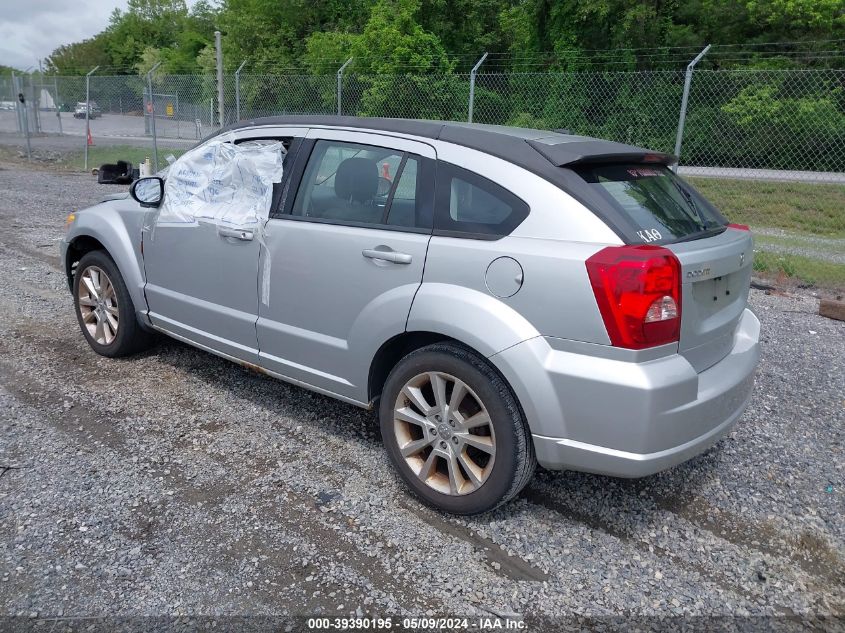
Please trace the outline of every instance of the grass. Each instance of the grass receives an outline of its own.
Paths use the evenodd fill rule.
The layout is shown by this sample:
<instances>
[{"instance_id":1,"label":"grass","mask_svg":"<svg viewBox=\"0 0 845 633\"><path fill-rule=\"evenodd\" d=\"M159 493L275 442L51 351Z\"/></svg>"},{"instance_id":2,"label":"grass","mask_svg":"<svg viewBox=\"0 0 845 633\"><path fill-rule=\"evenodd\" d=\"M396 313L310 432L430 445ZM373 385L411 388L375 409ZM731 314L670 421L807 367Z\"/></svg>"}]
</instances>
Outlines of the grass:
<instances>
[{"instance_id":1,"label":"grass","mask_svg":"<svg viewBox=\"0 0 845 633\"><path fill-rule=\"evenodd\" d=\"M89 147L88 165L90 169L105 163L115 163L119 160L126 160L132 163L136 167L148 157L152 160L152 148L125 145L105 146L95 146ZM84 170L84 150L71 153L67 155L64 164L66 168L76 171ZM185 148L158 147L159 169L167 165L166 157L171 154L178 157L185 152Z\"/></svg>"},{"instance_id":2,"label":"grass","mask_svg":"<svg viewBox=\"0 0 845 633\"><path fill-rule=\"evenodd\" d=\"M818 259L792 254L777 253L761 250L754 253L754 270L776 278L790 278L806 285L841 290L845 289L845 264L840 264Z\"/></svg>"},{"instance_id":3,"label":"grass","mask_svg":"<svg viewBox=\"0 0 845 633\"><path fill-rule=\"evenodd\" d=\"M801 233L830 237L845 237L845 184L790 183L753 181L733 179L690 178L695 187L721 210L731 221L755 227L778 228Z\"/></svg>"},{"instance_id":4,"label":"grass","mask_svg":"<svg viewBox=\"0 0 845 633\"><path fill-rule=\"evenodd\" d=\"M753 229L779 229L788 232L782 236L757 235L754 268L757 274L780 281L789 280L805 285L838 290L845 290L845 265L814 257L778 252L776 247L796 246L823 251L839 247L805 240L804 236L835 238L845 238L845 184L831 184L769 182L732 179L690 178L695 187L721 210L730 221L748 225Z\"/></svg>"}]
</instances>

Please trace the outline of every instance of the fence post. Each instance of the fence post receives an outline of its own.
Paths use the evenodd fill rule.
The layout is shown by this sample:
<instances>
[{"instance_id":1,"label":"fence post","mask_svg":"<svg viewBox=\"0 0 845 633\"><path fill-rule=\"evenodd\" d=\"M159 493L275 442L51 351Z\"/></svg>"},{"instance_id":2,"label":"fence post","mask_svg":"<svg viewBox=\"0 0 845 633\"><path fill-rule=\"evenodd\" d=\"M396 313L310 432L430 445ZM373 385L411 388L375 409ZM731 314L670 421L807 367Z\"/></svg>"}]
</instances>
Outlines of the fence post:
<instances>
[{"instance_id":1,"label":"fence post","mask_svg":"<svg viewBox=\"0 0 845 633\"><path fill-rule=\"evenodd\" d=\"M22 110L24 106L18 99L18 95L23 93L20 80L20 79L13 70L11 74L12 80L12 86L13 96L16 105L15 108L18 131L22 134L25 132L23 125L23 114Z\"/></svg>"},{"instance_id":2,"label":"fence post","mask_svg":"<svg viewBox=\"0 0 845 633\"><path fill-rule=\"evenodd\" d=\"M153 162L154 172L158 172L157 151L157 137L155 120L156 116L152 83L152 73L160 66L162 62L157 62L146 75L149 93L150 103L150 116L151 130L153 142Z\"/></svg>"},{"instance_id":3,"label":"fence post","mask_svg":"<svg viewBox=\"0 0 845 633\"><path fill-rule=\"evenodd\" d=\"M472 124L473 118L475 84L477 72L480 67L488 56L488 52L485 52L472 69L470 75L470 87L468 109L468 122Z\"/></svg>"},{"instance_id":4,"label":"fence post","mask_svg":"<svg viewBox=\"0 0 845 633\"><path fill-rule=\"evenodd\" d=\"M678 125L674 153L678 160L678 162L673 169L677 172L680 162L680 155L689 95L693 71L695 66L712 47L709 43L687 66Z\"/></svg>"},{"instance_id":5,"label":"fence post","mask_svg":"<svg viewBox=\"0 0 845 633\"><path fill-rule=\"evenodd\" d=\"M22 128L25 134L26 139L27 157L29 162L32 162L32 158L29 127L26 108L27 107L25 97L22 79L19 77L17 83L20 88L17 98L16 104L20 104L20 115L22 118Z\"/></svg>"},{"instance_id":6,"label":"fence post","mask_svg":"<svg viewBox=\"0 0 845 633\"><path fill-rule=\"evenodd\" d=\"M29 74L30 94L30 106L32 109L32 113L34 133L39 134L41 133L40 116L39 108L40 104L40 85L38 86L39 90L37 90L34 80L34 71ZM40 78L39 83L43 82Z\"/></svg>"},{"instance_id":7,"label":"fence post","mask_svg":"<svg viewBox=\"0 0 845 633\"><path fill-rule=\"evenodd\" d=\"M342 111L342 78L344 70L353 60L355 58L350 57L340 68L337 72L337 115L341 117Z\"/></svg>"},{"instance_id":8,"label":"fence post","mask_svg":"<svg viewBox=\"0 0 845 633\"><path fill-rule=\"evenodd\" d=\"M62 123L61 116L61 102L59 93L57 77L54 77L54 81L55 103L56 113L58 124L59 135L63 135Z\"/></svg>"},{"instance_id":9,"label":"fence post","mask_svg":"<svg viewBox=\"0 0 845 633\"><path fill-rule=\"evenodd\" d=\"M247 62L245 59L240 65L235 72L235 98L236 118L236 122L240 122L240 92L239 81L240 73L243 68Z\"/></svg>"},{"instance_id":10,"label":"fence post","mask_svg":"<svg viewBox=\"0 0 845 633\"><path fill-rule=\"evenodd\" d=\"M223 74L223 63L221 37L221 31L215 31L216 64L218 101L218 122L221 129L224 125L224 97Z\"/></svg>"},{"instance_id":11,"label":"fence post","mask_svg":"<svg viewBox=\"0 0 845 633\"><path fill-rule=\"evenodd\" d=\"M84 168L86 172L88 169L88 161L89 149L88 140L90 136L90 76L99 69L99 65L86 74L86 114L85 118L86 124L85 147L84 158Z\"/></svg>"}]
</instances>

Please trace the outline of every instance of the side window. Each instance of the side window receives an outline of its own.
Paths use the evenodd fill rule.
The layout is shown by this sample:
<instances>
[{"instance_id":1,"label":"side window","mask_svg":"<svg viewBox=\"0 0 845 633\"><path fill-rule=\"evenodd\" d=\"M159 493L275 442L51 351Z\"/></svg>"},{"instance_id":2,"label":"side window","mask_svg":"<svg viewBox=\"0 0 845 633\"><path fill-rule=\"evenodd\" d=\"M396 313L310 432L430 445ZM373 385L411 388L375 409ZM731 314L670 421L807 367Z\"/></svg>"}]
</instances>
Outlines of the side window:
<instances>
[{"instance_id":1,"label":"side window","mask_svg":"<svg viewBox=\"0 0 845 633\"><path fill-rule=\"evenodd\" d=\"M416 226L416 160L399 150L335 141L320 140L316 142L304 172L289 215L357 224Z\"/></svg>"},{"instance_id":2,"label":"side window","mask_svg":"<svg viewBox=\"0 0 845 633\"><path fill-rule=\"evenodd\" d=\"M507 235L526 218L530 210L527 204L512 193L492 181L477 174L448 163L438 162L437 195L435 219L435 231L444 234L451 234L482 239L495 239Z\"/></svg>"}]
</instances>

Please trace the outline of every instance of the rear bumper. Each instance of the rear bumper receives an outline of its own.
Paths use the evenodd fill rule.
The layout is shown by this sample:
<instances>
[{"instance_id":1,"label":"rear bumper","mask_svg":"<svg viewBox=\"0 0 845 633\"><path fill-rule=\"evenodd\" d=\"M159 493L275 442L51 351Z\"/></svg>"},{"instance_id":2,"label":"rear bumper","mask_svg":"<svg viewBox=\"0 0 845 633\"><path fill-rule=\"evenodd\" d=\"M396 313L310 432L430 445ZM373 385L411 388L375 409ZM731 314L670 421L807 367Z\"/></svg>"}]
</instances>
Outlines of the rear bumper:
<instances>
[{"instance_id":1,"label":"rear bumper","mask_svg":"<svg viewBox=\"0 0 845 633\"><path fill-rule=\"evenodd\" d=\"M553 349L544 338L532 339L492 357L516 391L529 422L539 463L546 468L556 470L568 469L624 477L640 477L654 473L685 461L707 449L732 428L743 412L752 394L755 370L759 360L759 322L752 312L746 309L735 332L730 353L712 367L698 374L681 355L673 354L640 363Z\"/></svg>"}]
</instances>

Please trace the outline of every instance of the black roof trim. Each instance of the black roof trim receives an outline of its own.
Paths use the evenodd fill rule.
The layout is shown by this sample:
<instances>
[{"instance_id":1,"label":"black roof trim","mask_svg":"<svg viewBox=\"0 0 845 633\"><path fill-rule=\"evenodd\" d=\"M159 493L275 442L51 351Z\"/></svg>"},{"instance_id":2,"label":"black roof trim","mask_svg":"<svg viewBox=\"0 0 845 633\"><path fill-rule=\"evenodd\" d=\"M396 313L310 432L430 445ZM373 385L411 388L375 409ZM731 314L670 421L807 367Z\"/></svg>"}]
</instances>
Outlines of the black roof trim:
<instances>
[{"instance_id":1,"label":"black roof trim","mask_svg":"<svg viewBox=\"0 0 845 633\"><path fill-rule=\"evenodd\" d=\"M442 121L321 115L292 115L260 118L231 125L222 131L237 130L255 126L270 125L333 126L351 128L361 128L405 134L446 141L495 155L512 161L532 171L532 163L537 161L537 154L523 154L527 162L523 164L511 158L514 146L526 143L554 166L559 167L589 162L638 161L648 156L651 162L668 165L677 162L673 156L626 144L550 131L492 125Z\"/></svg>"}]
</instances>

